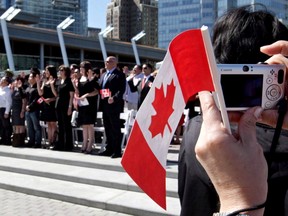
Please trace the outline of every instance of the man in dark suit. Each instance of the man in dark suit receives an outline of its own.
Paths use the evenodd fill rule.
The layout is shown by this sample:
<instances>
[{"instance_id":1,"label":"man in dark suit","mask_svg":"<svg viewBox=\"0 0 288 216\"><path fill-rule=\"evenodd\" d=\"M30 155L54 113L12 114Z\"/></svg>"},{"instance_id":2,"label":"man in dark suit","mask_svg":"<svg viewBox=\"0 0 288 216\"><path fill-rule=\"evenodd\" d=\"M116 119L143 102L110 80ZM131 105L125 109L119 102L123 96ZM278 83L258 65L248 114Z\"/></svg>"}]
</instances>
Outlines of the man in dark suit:
<instances>
[{"instance_id":1,"label":"man in dark suit","mask_svg":"<svg viewBox=\"0 0 288 216\"><path fill-rule=\"evenodd\" d=\"M139 98L138 99L138 109L139 109L149 91L151 87L155 77L151 76L152 70L152 65L148 64L143 64L142 68L143 74L144 72L144 77L140 80L138 82L135 86L133 80L134 77L128 81L128 84L132 93L138 91Z\"/></svg>"},{"instance_id":2,"label":"man in dark suit","mask_svg":"<svg viewBox=\"0 0 288 216\"><path fill-rule=\"evenodd\" d=\"M103 113L103 121L106 135L107 139L107 143L106 150L98 155L107 156L111 156L111 158L117 158L122 156L121 141L121 128L120 113L123 112L124 106L123 94L124 94L126 86L126 79L125 74L117 69L117 59L113 56L109 56L105 62L106 73L101 76L100 81L100 85L101 89L100 92L101 96L100 105L100 109Z\"/></svg>"}]
</instances>

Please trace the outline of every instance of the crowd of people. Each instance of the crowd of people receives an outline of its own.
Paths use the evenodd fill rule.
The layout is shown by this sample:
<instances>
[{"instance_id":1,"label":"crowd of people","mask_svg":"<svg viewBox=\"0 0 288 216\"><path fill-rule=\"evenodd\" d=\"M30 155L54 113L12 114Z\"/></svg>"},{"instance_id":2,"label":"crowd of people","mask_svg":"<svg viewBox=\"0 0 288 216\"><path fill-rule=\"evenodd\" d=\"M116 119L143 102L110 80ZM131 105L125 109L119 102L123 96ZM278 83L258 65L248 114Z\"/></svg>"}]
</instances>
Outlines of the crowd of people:
<instances>
[{"instance_id":1,"label":"crowd of people","mask_svg":"<svg viewBox=\"0 0 288 216\"><path fill-rule=\"evenodd\" d=\"M187 108L192 108L184 131L179 157L178 191L181 204L181 216L196 215L206 216L214 215L276 215L288 215L288 144L288 114L286 105L282 116L279 110L264 110L260 107L254 107L240 113L229 113L233 135L223 126L219 110L210 92L201 92L187 103ZM0 81L0 105L1 143L18 147L23 146L41 148L41 128L40 121L47 122L48 145L43 147L51 149L69 151L73 150L71 117L73 112L78 112L78 119L77 124L83 128L83 144L80 152L90 155L95 138L93 129L96 119L97 110L103 112L103 120L107 141L106 149L98 155L117 158L122 156L121 141L121 126L120 115L126 105L128 109L138 110L149 91L154 80L153 69L149 63L141 65L135 65L131 73L126 66L121 70L118 66L117 57L109 56L105 62L105 68L101 69L92 68L91 62L83 61L79 65L73 64L69 67L62 65L58 68L49 64L41 74L38 68L32 68L27 81L24 76L18 75L14 81L11 73L7 73ZM288 68L288 30L281 22L261 4L259 10L254 5L232 9L218 19L213 30L213 45L217 63L228 64L233 64L266 62L268 64L283 64ZM200 101L201 105L201 115L194 113L193 107ZM24 142L27 133L28 143ZM26 123L28 132L24 128Z\"/></svg>"},{"instance_id":2,"label":"crowd of people","mask_svg":"<svg viewBox=\"0 0 288 216\"><path fill-rule=\"evenodd\" d=\"M98 154L115 158L122 157L121 140L122 142L120 113L124 111L124 105L129 109L137 110L138 99L138 94L141 94L141 88L135 92L134 88L137 88L144 77L150 76L152 69L151 64L138 65L130 72L127 66L124 66L122 71L119 67L117 58L113 56L109 56L105 62L105 68L93 68L90 62L84 61L79 64L71 64L70 67L63 65L57 67L53 65L47 65L42 72L36 67L31 68L30 72L27 76L24 72L15 77L12 71L7 70L0 83L0 102L1 144L10 145L14 147L24 147L43 148L61 151L72 151L74 147L72 129L72 127L82 127L82 137L83 140L80 152L91 155L95 141L95 134L94 127L96 123L97 112L103 112L103 122L107 139L107 144L104 152ZM47 138L43 143L42 130L43 123L45 123ZM128 101L134 93L134 106L128 105ZM127 82L134 79L134 84L130 87ZM150 84L145 88L146 96L151 86ZM72 121L72 116L77 116L76 123L74 118ZM143 94L140 99L143 100Z\"/></svg>"}]
</instances>

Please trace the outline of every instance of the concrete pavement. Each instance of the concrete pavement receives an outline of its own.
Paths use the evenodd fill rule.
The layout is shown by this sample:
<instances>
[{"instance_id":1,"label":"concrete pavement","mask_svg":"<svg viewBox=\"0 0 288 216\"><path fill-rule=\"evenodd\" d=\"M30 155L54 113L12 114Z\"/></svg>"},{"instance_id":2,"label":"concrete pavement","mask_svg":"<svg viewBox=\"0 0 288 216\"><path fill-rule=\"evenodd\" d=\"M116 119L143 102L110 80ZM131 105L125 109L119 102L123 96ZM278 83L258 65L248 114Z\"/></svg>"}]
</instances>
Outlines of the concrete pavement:
<instances>
[{"instance_id":1,"label":"concrete pavement","mask_svg":"<svg viewBox=\"0 0 288 216\"><path fill-rule=\"evenodd\" d=\"M131 216L131 215L100 209L75 204L52 199L29 195L22 193L1 189L0 190L0 211L1 216L53 216L114 216Z\"/></svg>"}]
</instances>

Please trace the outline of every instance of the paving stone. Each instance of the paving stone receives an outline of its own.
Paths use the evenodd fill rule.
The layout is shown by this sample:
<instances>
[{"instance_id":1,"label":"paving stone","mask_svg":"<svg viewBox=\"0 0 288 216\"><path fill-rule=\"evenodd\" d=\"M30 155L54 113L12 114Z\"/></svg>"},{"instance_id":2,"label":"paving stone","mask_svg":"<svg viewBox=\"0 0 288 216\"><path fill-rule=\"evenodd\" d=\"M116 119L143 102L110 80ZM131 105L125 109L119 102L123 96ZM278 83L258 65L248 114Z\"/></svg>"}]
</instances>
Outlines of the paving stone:
<instances>
[{"instance_id":1,"label":"paving stone","mask_svg":"<svg viewBox=\"0 0 288 216\"><path fill-rule=\"evenodd\" d=\"M105 211L105 210L88 207L50 199L41 197L33 196L17 192L10 191L8 190L0 189L0 208L1 216L62 216L131 216L131 215L119 213L111 211Z\"/></svg>"}]
</instances>

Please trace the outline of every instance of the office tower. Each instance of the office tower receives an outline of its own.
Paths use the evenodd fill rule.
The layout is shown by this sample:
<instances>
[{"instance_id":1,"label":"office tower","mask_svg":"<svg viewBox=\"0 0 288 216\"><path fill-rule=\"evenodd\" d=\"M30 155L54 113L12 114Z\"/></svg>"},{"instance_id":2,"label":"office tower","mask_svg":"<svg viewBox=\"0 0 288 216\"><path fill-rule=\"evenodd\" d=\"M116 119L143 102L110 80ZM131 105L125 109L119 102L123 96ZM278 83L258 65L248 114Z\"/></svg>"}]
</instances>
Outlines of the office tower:
<instances>
[{"instance_id":1,"label":"office tower","mask_svg":"<svg viewBox=\"0 0 288 216\"><path fill-rule=\"evenodd\" d=\"M158 15L159 19L158 38L158 44L160 48L167 48L171 40L178 34L188 29L197 28L201 27L203 24L211 28L214 22L216 15L215 10L217 5L215 0L181 0L177 1L165 0L161 0L158 4Z\"/></svg>"},{"instance_id":2,"label":"office tower","mask_svg":"<svg viewBox=\"0 0 288 216\"><path fill-rule=\"evenodd\" d=\"M157 33L158 25L158 13L157 2L159 1L153 0L112 0L108 5L107 9L106 22L107 26L111 24L113 25L114 29L108 36L114 39L130 42L132 37L136 35L143 30L144 30L146 34L145 37L141 38L138 43L141 44L151 46L158 46L158 31Z\"/></svg>"},{"instance_id":3,"label":"office tower","mask_svg":"<svg viewBox=\"0 0 288 216\"><path fill-rule=\"evenodd\" d=\"M36 0L0 0L1 2L0 6L3 8L7 8L11 6L16 6L20 8L24 12L30 13L40 17L39 23L32 25L35 27L50 29L55 30L58 24L59 24L66 18L71 15L75 18L75 22L64 31L66 31L82 35L87 35L88 19L88 0L40 0L42 1Z\"/></svg>"},{"instance_id":4,"label":"office tower","mask_svg":"<svg viewBox=\"0 0 288 216\"><path fill-rule=\"evenodd\" d=\"M217 0L181 0L177 1L167 0L160 0L158 4L158 15L159 19L158 38L158 46L161 48L167 48L171 40L178 34L188 29L195 28L199 28L203 25L208 26L211 32L214 23L216 19L220 16L226 11L231 8L246 5L259 3L265 5L268 11L270 11L273 13L286 25L288 24L287 10L288 6L288 0ZM261 10L261 6L255 5L255 9L256 11L259 7Z\"/></svg>"}]
</instances>

